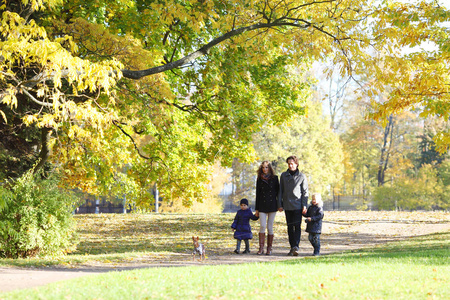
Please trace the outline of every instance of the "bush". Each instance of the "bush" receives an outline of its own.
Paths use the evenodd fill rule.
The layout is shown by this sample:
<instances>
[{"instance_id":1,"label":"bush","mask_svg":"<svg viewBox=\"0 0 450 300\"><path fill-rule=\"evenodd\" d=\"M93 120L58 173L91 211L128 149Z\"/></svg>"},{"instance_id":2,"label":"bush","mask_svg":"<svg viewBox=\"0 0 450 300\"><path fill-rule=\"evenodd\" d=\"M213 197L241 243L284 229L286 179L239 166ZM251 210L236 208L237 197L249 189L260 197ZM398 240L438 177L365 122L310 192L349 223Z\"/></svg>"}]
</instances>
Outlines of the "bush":
<instances>
[{"instance_id":1,"label":"bush","mask_svg":"<svg viewBox=\"0 0 450 300\"><path fill-rule=\"evenodd\" d=\"M379 209L392 210L396 209L405 210L417 210L448 209L450 206L449 200L450 188L444 185L443 181L438 178L436 170L430 165L424 164L416 176L399 178L394 182L392 186L385 185L376 189L374 193L374 203Z\"/></svg>"},{"instance_id":2,"label":"bush","mask_svg":"<svg viewBox=\"0 0 450 300\"><path fill-rule=\"evenodd\" d=\"M16 181L0 186L0 210L0 257L17 258L22 258L40 255L57 255L65 253L73 249L75 245L75 223L72 216L73 200L71 193L60 189L56 178L42 179L27 173Z\"/></svg>"}]
</instances>

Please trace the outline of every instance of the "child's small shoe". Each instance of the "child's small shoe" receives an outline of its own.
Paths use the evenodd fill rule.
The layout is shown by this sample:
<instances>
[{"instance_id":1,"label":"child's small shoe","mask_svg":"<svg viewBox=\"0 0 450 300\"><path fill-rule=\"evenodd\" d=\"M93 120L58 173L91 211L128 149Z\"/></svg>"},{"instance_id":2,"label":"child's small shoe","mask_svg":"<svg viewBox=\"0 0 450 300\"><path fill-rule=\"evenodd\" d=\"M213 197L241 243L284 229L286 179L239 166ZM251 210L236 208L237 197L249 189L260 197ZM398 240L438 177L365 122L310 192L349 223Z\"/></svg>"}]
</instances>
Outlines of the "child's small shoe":
<instances>
[{"instance_id":1,"label":"child's small shoe","mask_svg":"<svg viewBox=\"0 0 450 300\"><path fill-rule=\"evenodd\" d=\"M243 254L247 254L251 252L250 251L249 249L245 249L247 250L243 251Z\"/></svg>"},{"instance_id":2,"label":"child's small shoe","mask_svg":"<svg viewBox=\"0 0 450 300\"><path fill-rule=\"evenodd\" d=\"M236 254L240 254L239 251L240 250L235 249L233 252Z\"/></svg>"}]
</instances>

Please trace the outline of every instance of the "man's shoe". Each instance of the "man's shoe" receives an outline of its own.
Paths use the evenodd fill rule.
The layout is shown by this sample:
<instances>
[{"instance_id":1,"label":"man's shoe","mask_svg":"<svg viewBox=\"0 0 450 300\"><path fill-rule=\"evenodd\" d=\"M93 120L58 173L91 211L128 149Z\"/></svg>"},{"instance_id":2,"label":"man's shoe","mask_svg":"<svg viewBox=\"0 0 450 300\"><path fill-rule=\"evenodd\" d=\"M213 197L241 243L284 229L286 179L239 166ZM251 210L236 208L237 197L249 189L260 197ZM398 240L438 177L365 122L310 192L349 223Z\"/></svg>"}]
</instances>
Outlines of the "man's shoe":
<instances>
[{"instance_id":1,"label":"man's shoe","mask_svg":"<svg viewBox=\"0 0 450 300\"><path fill-rule=\"evenodd\" d=\"M298 247L294 247L293 250L293 256L298 256L299 252L299 248Z\"/></svg>"}]
</instances>

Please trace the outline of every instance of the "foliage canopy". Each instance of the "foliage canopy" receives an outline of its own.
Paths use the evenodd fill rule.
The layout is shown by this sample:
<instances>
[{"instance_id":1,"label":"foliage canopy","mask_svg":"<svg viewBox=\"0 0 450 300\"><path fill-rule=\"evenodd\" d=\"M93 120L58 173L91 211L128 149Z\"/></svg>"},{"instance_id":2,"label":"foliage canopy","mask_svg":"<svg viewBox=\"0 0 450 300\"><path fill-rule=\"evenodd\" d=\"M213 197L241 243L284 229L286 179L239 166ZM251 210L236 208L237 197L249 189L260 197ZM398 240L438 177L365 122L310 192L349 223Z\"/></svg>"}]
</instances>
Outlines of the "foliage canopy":
<instances>
[{"instance_id":1,"label":"foliage canopy","mask_svg":"<svg viewBox=\"0 0 450 300\"><path fill-rule=\"evenodd\" d=\"M68 187L77 187L94 194L107 193L137 193L143 201L152 197L148 190L156 182L166 198L182 196L186 204L207 197L207 187L214 160L228 166L235 157L250 162L256 157L250 138L266 124L281 124L305 114L305 101L308 95L308 77L300 83L289 76L289 68L306 68L311 62L328 57L337 65L342 76L351 76L368 71L373 76L363 88L369 95L388 89L390 97L380 106L375 118L409 108L420 108L425 113L448 117L447 68L448 43L447 32L441 24L450 18L449 12L435 1L418 1L412 4L390 1L328 0L324 1L188 0L30 0L2 0L0 6L2 17L0 28L0 131L4 145L0 157L7 167L1 177L19 176L14 171L20 163L24 171L38 161L37 170L50 163L64 171L64 179ZM439 50L414 52L403 56L400 50L433 41ZM450 137L444 131L437 139L441 146L450 144Z\"/></svg>"}]
</instances>

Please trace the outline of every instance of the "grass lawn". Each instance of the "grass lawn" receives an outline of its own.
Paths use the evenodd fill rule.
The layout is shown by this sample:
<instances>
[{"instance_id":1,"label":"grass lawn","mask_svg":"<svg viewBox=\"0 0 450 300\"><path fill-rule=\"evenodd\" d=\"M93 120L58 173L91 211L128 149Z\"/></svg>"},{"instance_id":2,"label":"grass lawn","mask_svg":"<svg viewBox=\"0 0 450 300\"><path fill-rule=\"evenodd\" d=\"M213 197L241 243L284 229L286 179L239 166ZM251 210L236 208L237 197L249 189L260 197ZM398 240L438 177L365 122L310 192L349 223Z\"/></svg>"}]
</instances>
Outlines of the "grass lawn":
<instances>
[{"instance_id":1,"label":"grass lawn","mask_svg":"<svg viewBox=\"0 0 450 300\"><path fill-rule=\"evenodd\" d=\"M230 227L235 214L92 214L88 215L76 215L78 237L79 241L77 250L65 256L32 258L28 259L0 259L0 266L35 267L55 267L76 268L87 266L100 266L113 267L120 264L138 261L142 263L158 260L171 261L178 254L192 254L192 236L200 236L202 242L207 244L207 255L227 251L231 253L235 246L235 241ZM386 220L403 220L407 222L430 222L437 223L450 221L450 214L443 212L339 212L331 211L325 213L325 222L358 222ZM274 232L276 237L283 237L286 241L286 228L284 215L280 212L275 219ZM252 221L252 227L255 235L259 227L258 222ZM252 247L258 243L256 238L252 242Z\"/></svg>"},{"instance_id":2,"label":"grass lawn","mask_svg":"<svg viewBox=\"0 0 450 300\"><path fill-rule=\"evenodd\" d=\"M137 269L132 271L116 272L88 276L47 285L42 287L0 294L0 299L173 299L177 298L196 299L238 299L243 298L266 299L450 299L450 260L450 232L422 236L369 249L323 256L315 258L309 256L287 261L228 265ZM234 247L229 228L233 216L229 214L212 215L117 215L77 216L80 235L80 243L77 251L64 257L21 260L0 260L0 264L22 266L65 265L74 266L88 264L93 261L108 264L153 254L170 256L174 253L192 253L191 235L200 235L208 242L209 248ZM278 218L275 228L285 234L284 218ZM362 219L361 215L355 215L354 219ZM332 219L332 214L328 214L328 220ZM346 220L351 219L347 213Z\"/></svg>"},{"instance_id":3,"label":"grass lawn","mask_svg":"<svg viewBox=\"0 0 450 300\"><path fill-rule=\"evenodd\" d=\"M144 263L155 258L167 260L173 259L173 254L192 254L192 236L201 236L201 242L207 244L209 254L220 249L234 249L235 241L230 227L234 218L234 214L227 214L222 214L103 214L75 215L79 242L77 250L65 256L22 259L0 259L0 266L36 267L57 266L76 268L80 266L103 265L108 266L138 260ZM282 236L286 235L285 219L282 214L278 214L275 225L275 234ZM252 221L253 231L259 227L258 222Z\"/></svg>"},{"instance_id":4,"label":"grass lawn","mask_svg":"<svg viewBox=\"0 0 450 300\"><path fill-rule=\"evenodd\" d=\"M389 244L370 250L353 251L348 253L323 256L317 258L307 257L281 262L193 267L154 268L120 272L112 272L100 275L89 276L52 284L43 287L1 294L0 298L7 299L188 299L238 299L242 298L265 299L450 299L450 273L449 258L450 232L425 236Z\"/></svg>"}]
</instances>

